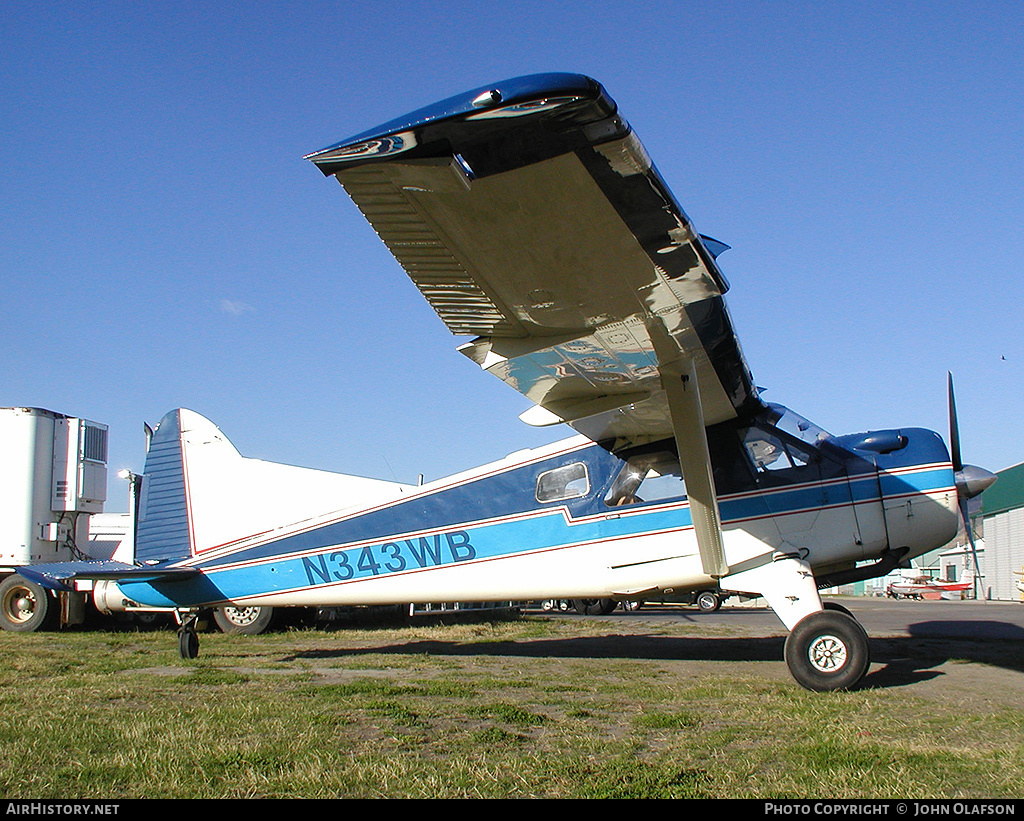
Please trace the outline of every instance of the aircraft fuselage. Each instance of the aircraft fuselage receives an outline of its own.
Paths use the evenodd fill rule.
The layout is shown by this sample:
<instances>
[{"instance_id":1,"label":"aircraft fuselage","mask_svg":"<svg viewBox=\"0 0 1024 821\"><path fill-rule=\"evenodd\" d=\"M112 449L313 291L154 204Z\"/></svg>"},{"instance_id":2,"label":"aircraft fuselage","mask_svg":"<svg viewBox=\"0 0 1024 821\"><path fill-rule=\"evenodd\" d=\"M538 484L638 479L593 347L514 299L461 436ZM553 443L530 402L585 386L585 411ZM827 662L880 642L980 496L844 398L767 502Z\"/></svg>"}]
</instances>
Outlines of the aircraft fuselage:
<instances>
[{"instance_id":1,"label":"aircraft fuselage","mask_svg":"<svg viewBox=\"0 0 1024 821\"><path fill-rule=\"evenodd\" d=\"M204 570L192 581L119 583L124 594L141 605L185 607L218 605L321 606L445 601L532 600L551 598L635 598L718 585L731 590L729 577L713 579L702 569L685 492L671 440L615 453L580 436L423 486L408 495L370 508L329 515L205 551L180 564ZM812 427L800 439L776 425L789 414L778 408L754 421L725 423L708 429L729 568L739 570L785 556L803 559L817 575L879 558L888 548L904 548L908 558L943 545L956 534L958 513L953 473L943 440L932 432L912 428L890 436L899 445L887 453L854 449ZM863 436L855 442L879 447Z\"/></svg>"}]
</instances>

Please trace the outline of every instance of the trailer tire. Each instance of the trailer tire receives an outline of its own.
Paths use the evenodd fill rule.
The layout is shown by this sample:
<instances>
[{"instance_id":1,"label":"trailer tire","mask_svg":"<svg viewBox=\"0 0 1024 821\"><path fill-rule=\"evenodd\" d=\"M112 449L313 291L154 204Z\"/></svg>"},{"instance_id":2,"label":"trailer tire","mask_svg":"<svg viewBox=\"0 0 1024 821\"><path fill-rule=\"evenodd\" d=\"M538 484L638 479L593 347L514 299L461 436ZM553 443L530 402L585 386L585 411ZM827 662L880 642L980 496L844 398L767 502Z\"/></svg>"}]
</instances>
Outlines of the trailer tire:
<instances>
[{"instance_id":1,"label":"trailer tire","mask_svg":"<svg viewBox=\"0 0 1024 821\"><path fill-rule=\"evenodd\" d=\"M700 611L706 613L710 613L715 612L721 608L722 601L719 595L713 591L702 591L696 597L695 602Z\"/></svg>"},{"instance_id":2,"label":"trailer tire","mask_svg":"<svg viewBox=\"0 0 1024 821\"><path fill-rule=\"evenodd\" d=\"M607 615L611 613L615 610L617 603L614 599L608 598L600 599L576 599L572 600L572 604L575 610L580 614L593 615Z\"/></svg>"},{"instance_id":3,"label":"trailer tire","mask_svg":"<svg viewBox=\"0 0 1024 821\"><path fill-rule=\"evenodd\" d=\"M275 608L255 606L253 607L226 607L214 609L214 620L222 632L229 634L257 635L266 632L271 626L275 617Z\"/></svg>"},{"instance_id":4,"label":"trailer tire","mask_svg":"<svg viewBox=\"0 0 1024 821\"><path fill-rule=\"evenodd\" d=\"M0 582L0 627L10 632L34 632L53 626L59 610L55 601L42 586L17 574L12 574Z\"/></svg>"}]
</instances>

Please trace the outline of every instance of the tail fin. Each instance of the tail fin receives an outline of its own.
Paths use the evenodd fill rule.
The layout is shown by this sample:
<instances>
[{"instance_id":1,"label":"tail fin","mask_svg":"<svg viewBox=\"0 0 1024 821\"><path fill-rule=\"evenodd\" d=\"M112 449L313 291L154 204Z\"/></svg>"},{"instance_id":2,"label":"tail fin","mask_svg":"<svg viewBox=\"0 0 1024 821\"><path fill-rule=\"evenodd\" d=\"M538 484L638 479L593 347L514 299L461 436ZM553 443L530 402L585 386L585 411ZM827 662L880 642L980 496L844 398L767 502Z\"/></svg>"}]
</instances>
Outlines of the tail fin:
<instances>
[{"instance_id":1,"label":"tail fin","mask_svg":"<svg viewBox=\"0 0 1024 821\"><path fill-rule=\"evenodd\" d=\"M151 437L145 460L144 476L139 504L135 543L135 560L140 562L182 559L191 556L191 541L184 464L184 456L181 439L181 415L184 411L178 410L166 414Z\"/></svg>"},{"instance_id":2,"label":"tail fin","mask_svg":"<svg viewBox=\"0 0 1024 821\"><path fill-rule=\"evenodd\" d=\"M214 424L192 410L178 409L166 414L152 435L147 453L136 540L136 561L160 561L184 559L210 549L335 511L374 504L411 491L412 486L281 464L243 457Z\"/></svg>"}]
</instances>

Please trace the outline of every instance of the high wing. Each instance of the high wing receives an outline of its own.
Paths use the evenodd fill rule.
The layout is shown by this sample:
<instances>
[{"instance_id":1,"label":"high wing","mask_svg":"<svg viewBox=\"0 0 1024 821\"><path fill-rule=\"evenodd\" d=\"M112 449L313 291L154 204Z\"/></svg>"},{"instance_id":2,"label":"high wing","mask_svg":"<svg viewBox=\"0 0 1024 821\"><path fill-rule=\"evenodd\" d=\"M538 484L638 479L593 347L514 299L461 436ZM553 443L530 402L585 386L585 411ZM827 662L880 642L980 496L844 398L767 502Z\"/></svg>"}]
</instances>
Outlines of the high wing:
<instances>
[{"instance_id":1,"label":"high wing","mask_svg":"<svg viewBox=\"0 0 1024 821\"><path fill-rule=\"evenodd\" d=\"M324 174L335 176L453 334L475 336L459 350L535 403L521 418L534 424L564 423L613 450L675 436L692 505L706 495L712 531L717 523L704 427L760 408L760 401L736 339L723 298L728 286L714 259L723 246L697 234L605 89L591 78L572 74L546 74L517 78L459 95L307 156Z\"/></svg>"}]
</instances>

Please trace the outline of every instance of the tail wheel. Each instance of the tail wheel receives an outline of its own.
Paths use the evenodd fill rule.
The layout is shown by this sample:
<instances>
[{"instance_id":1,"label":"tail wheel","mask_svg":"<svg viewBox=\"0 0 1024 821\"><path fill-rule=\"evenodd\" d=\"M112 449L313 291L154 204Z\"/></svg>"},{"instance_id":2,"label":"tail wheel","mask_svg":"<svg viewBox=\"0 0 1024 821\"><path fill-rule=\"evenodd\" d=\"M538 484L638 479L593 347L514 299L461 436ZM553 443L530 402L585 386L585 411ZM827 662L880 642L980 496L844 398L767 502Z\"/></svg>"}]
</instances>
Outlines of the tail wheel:
<instances>
[{"instance_id":1,"label":"tail wheel","mask_svg":"<svg viewBox=\"0 0 1024 821\"><path fill-rule=\"evenodd\" d=\"M828 691L849 689L856 685L867 671L870 662L869 643L866 633L857 621L845 613L829 609L809 614L795 626L785 642L785 658L792 675L801 686L814 691Z\"/></svg>"},{"instance_id":2,"label":"tail wheel","mask_svg":"<svg viewBox=\"0 0 1024 821\"><path fill-rule=\"evenodd\" d=\"M199 656L199 642L198 637L194 629L183 629L178 632L179 646L179 653L182 659L193 659Z\"/></svg>"},{"instance_id":3,"label":"tail wheel","mask_svg":"<svg viewBox=\"0 0 1024 821\"><path fill-rule=\"evenodd\" d=\"M15 574L9 576L0 583L0 625L3 629L14 632L34 632L50 626L57 616L57 608L45 589L40 585Z\"/></svg>"},{"instance_id":4,"label":"tail wheel","mask_svg":"<svg viewBox=\"0 0 1024 821\"><path fill-rule=\"evenodd\" d=\"M199 623L199 611L180 613L180 625L178 630L179 654L184 659L193 659L199 656L199 639L196 631Z\"/></svg>"}]
</instances>

